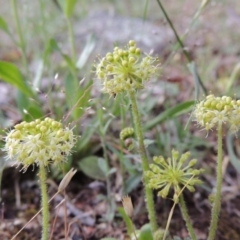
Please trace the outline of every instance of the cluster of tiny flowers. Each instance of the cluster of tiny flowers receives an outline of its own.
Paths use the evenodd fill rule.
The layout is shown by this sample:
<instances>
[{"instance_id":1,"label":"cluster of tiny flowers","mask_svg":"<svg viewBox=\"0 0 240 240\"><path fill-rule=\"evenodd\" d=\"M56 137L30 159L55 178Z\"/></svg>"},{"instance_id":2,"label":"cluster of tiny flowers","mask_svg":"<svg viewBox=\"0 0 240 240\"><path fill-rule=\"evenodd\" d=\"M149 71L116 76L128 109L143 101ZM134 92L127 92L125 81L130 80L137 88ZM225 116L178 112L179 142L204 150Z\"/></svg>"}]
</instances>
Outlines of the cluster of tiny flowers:
<instances>
[{"instance_id":1,"label":"cluster of tiny flowers","mask_svg":"<svg viewBox=\"0 0 240 240\"><path fill-rule=\"evenodd\" d=\"M129 127L122 129L120 133L120 138L121 140L125 140L129 138L133 138L135 134L134 131L134 129Z\"/></svg>"},{"instance_id":2,"label":"cluster of tiny flowers","mask_svg":"<svg viewBox=\"0 0 240 240\"><path fill-rule=\"evenodd\" d=\"M199 125L203 127L207 130L209 130L215 127L219 124L228 124L230 127L231 132L237 132L240 126L240 100L235 100L230 97L224 96L220 97L216 97L213 95L208 95L205 99L198 103L195 108L194 113L195 120L199 123Z\"/></svg>"},{"instance_id":3,"label":"cluster of tiny flowers","mask_svg":"<svg viewBox=\"0 0 240 240\"><path fill-rule=\"evenodd\" d=\"M73 134L72 130L67 128L63 128L62 124L50 118L46 118L42 120L37 119L37 120L30 122L23 122L19 124L15 125L14 129L9 132L5 138L5 146L3 149L7 154L7 158L11 160L16 160L16 165L22 165L25 171L30 165L34 164L47 166L51 163L57 164L61 162L66 160L67 156L71 154L71 150L76 142L76 138Z\"/></svg>"},{"instance_id":4,"label":"cluster of tiny flowers","mask_svg":"<svg viewBox=\"0 0 240 240\"><path fill-rule=\"evenodd\" d=\"M133 90L138 90L143 88L143 83L148 80L152 77L156 75L157 69L157 65L155 65L157 59L148 55L142 58L140 48L137 48L135 41L131 40L128 45L126 49L122 49L118 47L115 47L113 53L107 53L105 57L100 60L96 67L96 71L97 77L103 81L103 91L113 95L126 91Z\"/></svg>"},{"instance_id":5,"label":"cluster of tiny flowers","mask_svg":"<svg viewBox=\"0 0 240 240\"><path fill-rule=\"evenodd\" d=\"M154 163L149 165L150 170L145 173L145 175L148 180L147 187L154 189L159 189L158 195L164 198L166 198L169 192L170 188L174 188L174 199L176 200L178 195L180 194L182 188L185 187L192 192L195 190L194 185L203 183L198 179L198 175L202 173L204 169L193 169L197 162L196 158L191 160L186 164L185 164L189 157L190 157L190 153L188 151L180 156L179 151L172 150L172 157L165 160L162 156L154 157L153 159Z\"/></svg>"}]
</instances>

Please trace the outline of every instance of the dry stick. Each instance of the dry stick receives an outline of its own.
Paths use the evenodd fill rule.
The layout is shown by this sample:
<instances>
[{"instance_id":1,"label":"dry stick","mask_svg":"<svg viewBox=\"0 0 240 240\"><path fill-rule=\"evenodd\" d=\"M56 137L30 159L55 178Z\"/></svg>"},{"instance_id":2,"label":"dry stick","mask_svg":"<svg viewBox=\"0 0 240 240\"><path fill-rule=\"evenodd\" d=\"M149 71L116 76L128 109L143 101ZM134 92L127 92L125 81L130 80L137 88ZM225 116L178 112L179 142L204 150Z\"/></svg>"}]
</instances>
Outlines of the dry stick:
<instances>
[{"instance_id":1,"label":"dry stick","mask_svg":"<svg viewBox=\"0 0 240 240\"><path fill-rule=\"evenodd\" d=\"M39 213L42 213L40 212L44 209L42 208L27 222L12 238L11 239L11 240L15 239L18 234L33 220L36 218ZM48 202L49 204L56 196L56 195L60 193L60 191L56 192Z\"/></svg>"},{"instance_id":2,"label":"dry stick","mask_svg":"<svg viewBox=\"0 0 240 240\"><path fill-rule=\"evenodd\" d=\"M63 202L60 202L60 204L59 203L57 207L56 205L57 211L58 212L56 212L52 227L51 233L50 236L50 240L52 239L53 233L57 218L57 215L60 208L58 207L59 205Z\"/></svg>"},{"instance_id":3,"label":"dry stick","mask_svg":"<svg viewBox=\"0 0 240 240\"><path fill-rule=\"evenodd\" d=\"M170 214L169 214L167 223L164 234L163 239L164 240L166 239L167 232L170 224L174 209L177 203L178 202L174 202L174 204L171 209ZM187 185L195 175L192 175L192 176L187 182L181 190L178 195L178 198L182 193L184 189L185 189Z\"/></svg>"},{"instance_id":4,"label":"dry stick","mask_svg":"<svg viewBox=\"0 0 240 240\"><path fill-rule=\"evenodd\" d=\"M64 225L65 239L67 240L68 239L67 235L68 237L67 232L67 212L66 197L66 192L64 189L64 201L65 199L64 204Z\"/></svg>"}]
</instances>

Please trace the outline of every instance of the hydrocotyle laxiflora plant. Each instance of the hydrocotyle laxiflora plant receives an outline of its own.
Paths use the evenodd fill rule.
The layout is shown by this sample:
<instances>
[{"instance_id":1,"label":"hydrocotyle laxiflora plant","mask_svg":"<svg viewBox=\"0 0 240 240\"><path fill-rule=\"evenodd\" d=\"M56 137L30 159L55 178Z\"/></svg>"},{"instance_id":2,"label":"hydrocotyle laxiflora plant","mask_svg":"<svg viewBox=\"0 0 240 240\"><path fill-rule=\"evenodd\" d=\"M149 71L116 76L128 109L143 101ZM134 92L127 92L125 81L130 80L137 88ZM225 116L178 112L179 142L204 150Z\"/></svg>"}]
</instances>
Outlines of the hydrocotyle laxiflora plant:
<instances>
[{"instance_id":1,"label":"hydrocotyle laxiflora plant","mask_svg":"<svg viewBox=\"0 0 240 240\"><path fill-rule=\"evenodd\" d=\"M197 240L194 230L189 217L187 209L182 192L182 189L185 188L192 192L195 191L195 186L203 183L198 177L203 171L203 169L193 169L197 163L197 159L188 160L190 156L190 152L187 152L181 155L176 150L172 150L172 156L166 159L161 156L155 156L153 159L154 164L150 164L150 170L145 172L145 175L148 180L148 187L154 189L158 189L158 195L163 198L167 197L171 188L173 188L174 192L173 198L174 202L179 203L182 215L186 223L187 228L192 240Z\"/></svg>"},{"instance_id":2,"label":"hydrocotyle laxiflora plant","mask_svg":"<svg viewBox=\"0 0 240 240\"><path fill-rule=\"evenodd\" d=\"M39 168L39 175L42 199L43 216L42 219L42 240L49 240L49 218L48 199L46 182L47 178L46 173L46 168L51 164L57 165L67 160L67 157L72 153L72 149L76 141L76 136L74 136L72 129L64 128L61 123L50 118L46 118L43 120L38 119L31 122L23 122L14 126L14 128L5 136L5 145L3 149L6 153L9 160L15 160L15 164L22 167L21 171L25 172L30 165L37 165Z\"/></svg>"},{"instance_id":3,"label":"hydrocotyle laxiflora plant","mask_svg":"<svg viewBox=\"0 0 240 240\"><path fill-rule=\"evenodd\" d=\"M99 59L99 63L96 66L96 74L98 78L102 81L103 85L103 91L111 95L115 96L115 95L123 92L127 93L130 99L132 108L133 117L138 145L138 149L141 157L142 167L143 172L149 170L149 164L146 150L144 143L143 135L140 117L137 104L135 93L139 90L144 88L144 83L157 75L158 63L157 59L149 55L143 55L141 49L137 47L135 41L131 40L126 48L122 49L116 46L112 52L107 53L105 57ZM157 231L157 224L155 212L154 208L153 195L152 190L146 187L146 180L144 176L144 181L148 213L151 226L153 232Z\"/></svg>"},{"instance_id":4,"label":"hydrocotyle laxiflora plant","mask_svg":"<svg viewBox=\"0 0 240 240\"><path fill-rule=\"evenodd\" d=\"M195 120L199 125L208 131L212 129L217 129L218 143L218 152L216 173L216 191L214 195L214 199L212 209L211 217L211 221L209 231L208 240L214 240L216 235L217 228L218 222L221 206L221 199L222 177L222 166L223 152L222 148L223 130L223 124L227 125L232 133L236 133L239 129L240 125L240 100L235 100L228 96L216 97L211 94L197 104L193 113Z\"/></svg>"}]
</instances>

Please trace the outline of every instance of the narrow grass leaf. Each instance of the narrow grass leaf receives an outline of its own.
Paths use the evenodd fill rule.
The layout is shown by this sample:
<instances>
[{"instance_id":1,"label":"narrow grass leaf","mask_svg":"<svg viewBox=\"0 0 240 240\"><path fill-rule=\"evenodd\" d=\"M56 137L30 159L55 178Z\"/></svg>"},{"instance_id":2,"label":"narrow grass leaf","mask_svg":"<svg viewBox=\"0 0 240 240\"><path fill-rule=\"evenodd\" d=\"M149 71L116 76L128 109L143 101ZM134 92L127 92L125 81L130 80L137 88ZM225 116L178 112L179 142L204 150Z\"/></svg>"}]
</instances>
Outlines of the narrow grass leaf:
<instances>
[{"instance_id":1,"label":"narrow grass leaf","mask_svg":"<svg viewBox=\"0 0 240 240\"><path fill-rule=\"evenodd\" d=\"M6 22L3 17L0 16L0 29L1 29L8 34L9 33L8 26Z\"/></svg>"},{"instance_id":2,"label":"narrow grass leaf","mask_svg":"<svg viewBox=\"0 0 240 240\"><path fill-rule=\"evenodd\" d=\"M161 123L165 121L166 120L174 118L190 111L191 111L193 104L194 106L195 101L188 101L181 103L168 109L161 113L156 117L153 119L149 121L145 124L144 129L145 131L152 128Z\"/></svg>"},{"instance_id":3,"label":"narrow grass leaf","mask_svg":"<svg viewBox=\"0 0 240 240\"><path fill-rule=\"evenodd\" d=\"M124 209L123 207L119 207L118 210L119 213L123 219L125 223L127 228L127 232L129 236L131 236L133 232L132 226L132 222L128 215L126 214Z\"/></svg>"},{"instance_id":4,"label":"narrow grass leaf","mask_svg":"<svg viewBox=\"0 0 240 240\"><path fill-rule=\"evenodd\" d=\"M230 158L230 160L235 169L240 173L240 161L238 157L236 155L234 151L234 146L233 141L234 135L233 135L229 133L227 135L227 147Z\"/></svg>"},{"instance_id":5,"label":"narrow grass leaf","mask_svg":"<svg viewBox=\"0 0 240 240\"><path fill-rule=\"evenodd\" d=\"M76 3L77 3L77 0L66 0L65 13L66 17L68 18L72 17Z\"/></svg>"},{"instance_id":6,"label":"narrow grass leaf","mask_svg":"<svg viewBox=\"0 0 240 240\"><path fill-rule=\"evenodd\" d=\"M187 64L188 68L192 75L194 79L195 89L195 100L199 100L200 87L198 86L200 86L200 82L201 82L200 78L196 69L196 66L194 62L191 62Z\"/></svg>"},{"instance_id":7,"label":"narrow grass leaf","mask_svg":"<svg viewBox=\"0 0 240 240\"><path fill-rule=\"evenodd\" d=\"M85 110L89 103L88 100L90 99L90 95L92 87L92 81L90 81L84 86L80 86L78 82L76 82L74 77L70 72L65 79L64 83L65 89L66 98L68 107L72 110L71 114L76 121L78 119L84 114Z\"/></svg>"}]
</instances>

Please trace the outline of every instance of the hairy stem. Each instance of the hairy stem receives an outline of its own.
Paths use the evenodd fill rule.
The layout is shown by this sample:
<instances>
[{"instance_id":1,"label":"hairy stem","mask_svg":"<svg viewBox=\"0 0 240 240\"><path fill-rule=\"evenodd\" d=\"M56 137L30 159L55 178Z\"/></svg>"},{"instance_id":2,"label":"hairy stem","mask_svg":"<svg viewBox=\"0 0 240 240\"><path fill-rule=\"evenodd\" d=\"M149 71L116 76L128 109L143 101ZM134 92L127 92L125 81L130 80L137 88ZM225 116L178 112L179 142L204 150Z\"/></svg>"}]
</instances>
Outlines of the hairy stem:
<instances>
[{"instance_id":1,"label":"hairy stem","mask_svg":"<svg viewBox=\"0 0 240 240\"><path fill-rule=\"evenodd\" d=\"M186 226L188 230L190 236L192 240L197 240L193 227L191 223L190 217L189 217L185 201L184 200L183 194L181 194L179 198L179 203L182 215L186 223Z\"/></svg>"},{"instance_id":2,"label":"hairy stem","mask_svg":"<svg viewBox=\"0 0 240 240\"><path fill-rule=\"evenodd\" d=\"M144 144L142 129L139 113L135 95L134 91L129 90L129 94L132 106L133 117L135 125L136 136L137 136L139 152L141 157L143 174L148 170L149 170L149 165L148 161L147 154ZM148 211L149 218L152 230L154 233L157 229L157 224L155 211L154 207L153 194L152 189L151 189L146 186L147 184L147 179L144 175L143 181L145 189L146 198L146 202Z\"/></svg>"},{"instance_id":3,"label":"hairy stem","mask_svg":"<svg viewBox=\"0 0 240 240\"><path fill-rule=\"evenodd\" d=\"M222 124L219 124L218 127L218 150L217 169L217 179L216 193L214 197L214 201L212 209L211 220L211 222L209 230L208 240L214 240L217 230L217 228L219 217L221 206L221 198L222 178L222 139L223 135L222 130Z\"/></svg>"},{"instance_id":4,"label":"hairy stem","mask_svg":"<svg viewBox=\"0 0 240 240\"><path fill-rule=\"evenodd\" d=\"M42 217L42 229L43 227L42 234L42 240L48 240L49 232L49 217L48 200L47 190L46 179L46 170L44 165L40 164L39 169L39 174L41 191L42 199L42 210L43 208Z\"/></svg>"}]
</instances>

